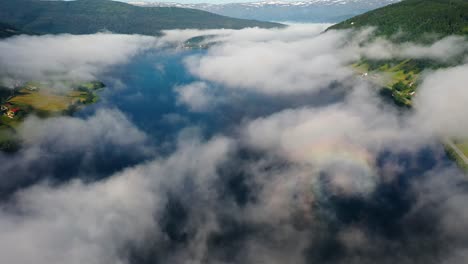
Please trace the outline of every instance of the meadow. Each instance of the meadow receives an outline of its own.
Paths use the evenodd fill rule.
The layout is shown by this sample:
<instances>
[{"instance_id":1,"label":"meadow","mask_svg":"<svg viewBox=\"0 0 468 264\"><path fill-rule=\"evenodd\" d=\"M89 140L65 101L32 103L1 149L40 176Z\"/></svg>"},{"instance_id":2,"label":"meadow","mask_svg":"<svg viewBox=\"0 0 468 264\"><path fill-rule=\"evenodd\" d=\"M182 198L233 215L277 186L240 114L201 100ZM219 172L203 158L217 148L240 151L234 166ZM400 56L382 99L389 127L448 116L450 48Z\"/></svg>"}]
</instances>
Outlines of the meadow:
<instances>
[{"instance_id":1,"label":"meadow","mask_svg":"<svg viewBox=\"0 0 468 264\"><path fill-rule=\"evenodd\" d=\"M105 86L100 82L71 83L71 81L65 84L72 88L65 91L49 87L48 85L37 82L29 82L24 85L14 90L13 95L7 98L1 105L8 106L9 110L3 110L0 114L0 150L11 150L12 146L16 148L18 139L17 136L17 130L26 117L33 114L41 118L71 114L75 111L86 105L97 102L99 98L97 94L98 90ZM17 112L12 116L8 116L8 112L12 109L17 109Z\"/></svg>"}]
</instances>

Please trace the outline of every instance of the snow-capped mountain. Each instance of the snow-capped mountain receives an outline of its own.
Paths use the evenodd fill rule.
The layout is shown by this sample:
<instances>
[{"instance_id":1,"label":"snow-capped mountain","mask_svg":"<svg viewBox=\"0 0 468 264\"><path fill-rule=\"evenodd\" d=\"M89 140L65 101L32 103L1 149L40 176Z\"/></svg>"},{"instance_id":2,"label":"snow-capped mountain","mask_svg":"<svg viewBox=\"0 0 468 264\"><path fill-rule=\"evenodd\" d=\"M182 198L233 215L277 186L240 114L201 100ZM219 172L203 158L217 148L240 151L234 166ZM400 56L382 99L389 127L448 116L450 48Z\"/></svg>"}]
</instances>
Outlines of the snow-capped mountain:
<instances>
[{"instance_id":1,"label":"snow-capped mountain","mask_svg":"<svg viewBox=\"0 0 468 264\"><path fill-rule=\"evenodd\" d=\"M401 0L309 0L305 1L267 1L238 3L216 4L201 3L199 4L184 4L173 2L161 2L157 3L141 1L137 2L129 2L132 4L142 6L177 7L198 9L222 15L241 18L274 21L309 22L334 23L368 11L374 9L400 1Z\"/></svg>"}]
</instances>

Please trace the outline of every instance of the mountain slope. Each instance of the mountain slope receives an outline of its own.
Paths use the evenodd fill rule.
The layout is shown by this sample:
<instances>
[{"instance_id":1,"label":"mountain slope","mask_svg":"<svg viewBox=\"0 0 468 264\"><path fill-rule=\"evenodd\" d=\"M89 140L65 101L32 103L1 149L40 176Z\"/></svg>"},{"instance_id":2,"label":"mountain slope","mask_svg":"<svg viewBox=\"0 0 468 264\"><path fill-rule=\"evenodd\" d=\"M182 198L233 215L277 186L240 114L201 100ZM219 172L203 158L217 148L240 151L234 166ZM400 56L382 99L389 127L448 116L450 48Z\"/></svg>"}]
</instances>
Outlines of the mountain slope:
<instances>
[{"instance_id":1,"label":"mountain slope","mask_svg":"<svg viewBox=\"0 0 468 264\"><path fill-rule=\"evenodd\" d=\"M376 27L376 36L392 37L391 40L395 42L404 42L409 41L430 44L437 40L450 35L463 35L468 36L468 0L403 0L402 2L390 5L352 18L329 28L330 29L346 29L372 26ZM364 58L354 64L353 68L364 76L378 76L384 74L386 82L379 84L386 88L382 91L393 98L398 104L410 106L419 84L419 78L422 72L429 69L433 70L457 65L462 63L463 58L456 58L449 61L442 62L430 59L404 59L406 58L384 60Z\"/></svg>"},{"instance_id":2,"label":"mountain slope","mask_svg":"<svg viewBox=\"0 0 468 264\"><path fill-rule=\"evenodd\" d=\"M205 3L197 4L188 4L161 2L158 3L141 1L129 3L140 6L168 6L190 8L202 10L222 15L246 19L254 19L270 21L287 21L304 22L327 23L335 23L362 13L393 3L401 0L314 0L292 1L284 1L275 0L271 1L252 2L242 3L212 4Z\"/></svg>"},{"instance_id":3,"label":"mountain slope","mask_svg":"<svg viewBox=\"0 0 468 264\"><path fill-rule=\"evenodd\" d=\"M404 0L404 1L381 8L352 18L331 27L330 29L336 29L357 28L367 26L377 26L377 35L383 35L388 36L403 32L401 40L420 40L423 36L431 33L435 33L441 37L454 34L463 35L468 35L468 0Z\"/></svg>"},{"instance_id":4,"label":"mountain slope","mask_svg":"<svg viewBox=\"0 0 468 264\"><path fill-rule=\"evenodd\" d=\"M54 33L88 34L106 30L117 33L154 35L159 34L160 30L194 28L204 29L213 28L228 28L237 29L247 27L263 27L267 28L281 26L280 24L250 20L245 20L226 17L199 10L170 7L140 7L124 3L107 0L48 1L28 0L0 0L0 16L4 22L25 30L40 33Z\"/></svg>"},{"instance_id":5,"label":"mountain slope","mask_svg":"<svg viewBox=\"0 0 468 264\"><path fill-rule=\"evenodd\" d=\"M16 35L24 33L22 31L8 24L0 22L0 39L3 38L5 38Z\"/></svg>"}]
</instances>

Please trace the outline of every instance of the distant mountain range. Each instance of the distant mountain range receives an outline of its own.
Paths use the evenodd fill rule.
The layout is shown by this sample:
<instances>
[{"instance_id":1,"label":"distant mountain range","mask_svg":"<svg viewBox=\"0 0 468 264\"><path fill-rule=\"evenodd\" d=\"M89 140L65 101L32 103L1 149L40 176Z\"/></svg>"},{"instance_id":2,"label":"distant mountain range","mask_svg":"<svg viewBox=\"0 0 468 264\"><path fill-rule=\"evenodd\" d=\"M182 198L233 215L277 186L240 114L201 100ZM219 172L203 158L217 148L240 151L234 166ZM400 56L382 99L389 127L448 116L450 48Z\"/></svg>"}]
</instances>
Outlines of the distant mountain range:
<instances>
[{"instance_id":1,"label":"distant mountain range","mask_svg":"<svg viewBox=\"0 0 468 264\"><path fill-rule=\"evenodd\" d=\"M101 31L110 31L115 33L132 34L157 35L163 30L172 29L206 29L221 28L238 29L248 27L258 27L269 28L282 26L282 24L226 17L204 11L177 7L140 7L121 2L106 0L47 1L31 0L0 0L0 19L2 24L0 28L5 36L13 34L17 31L33 32L39 34L56 34L60 33L81 34L89 34Z\"/></svg>"},{"instance_id":2,"label":"distant mountain range","mask_svg":"<svg viewBox=\"0 0 468 264\"><path fill-rule=\"evenodd\" d=\"M313 22L322 23L335 23L380 7L401 1L399 0L307 0L305 1L267 1L242 3L212 4L205 3L199 4L186 4L162 2L158 3L141 1L130 2L130 4L141 6L174 7L190 8L202 10L226 16L247 19L253 19L267 21Z\"/></svg>"}]
</instances>

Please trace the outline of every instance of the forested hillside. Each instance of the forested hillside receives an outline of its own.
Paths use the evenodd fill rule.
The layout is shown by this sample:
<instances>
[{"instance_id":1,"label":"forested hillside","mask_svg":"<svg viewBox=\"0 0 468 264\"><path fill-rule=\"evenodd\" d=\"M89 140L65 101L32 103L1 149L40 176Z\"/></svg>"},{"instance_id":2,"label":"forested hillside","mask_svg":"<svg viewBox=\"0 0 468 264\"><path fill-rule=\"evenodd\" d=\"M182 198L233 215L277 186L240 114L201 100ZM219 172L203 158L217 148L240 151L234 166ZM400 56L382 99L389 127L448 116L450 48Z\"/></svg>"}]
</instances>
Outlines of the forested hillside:
<instances>
[{"instance_id":1,"label":"forested hillside","mask_svg":"<svg viewBox=\"0 0 468 264\"><path fill-rule=\"evenodd\" d=\"M468 35L468 0L404 0L404 1L387 6L352 18L331 27L330 29L337 29L356 28L368 26L373 26L377 27L377 34L389 36L399 33L401 41L412 40L420 40L426 35L430 33L435 33L441 37L454 34L463 35Z\"/></svg>"},{"instance_id":2,"label":"forested hillside","mask_svg":"<svg viewBox=\"0 0 468 264\"><path fill-rule=\"evenodd\" d=\"M177 29L196 28L200 29L223 28L238 29L248 27L263 27L268 28L282 26L281 24L231 18L199 10L171 7L139 7L120 2L105 0L50 1L26 0L0 0L0 16L2 21L27 31L42 33L57 33L88 34L103 31L111 31L117 33L155 35L166 29Z\"/></svg>"}]
</instances>

